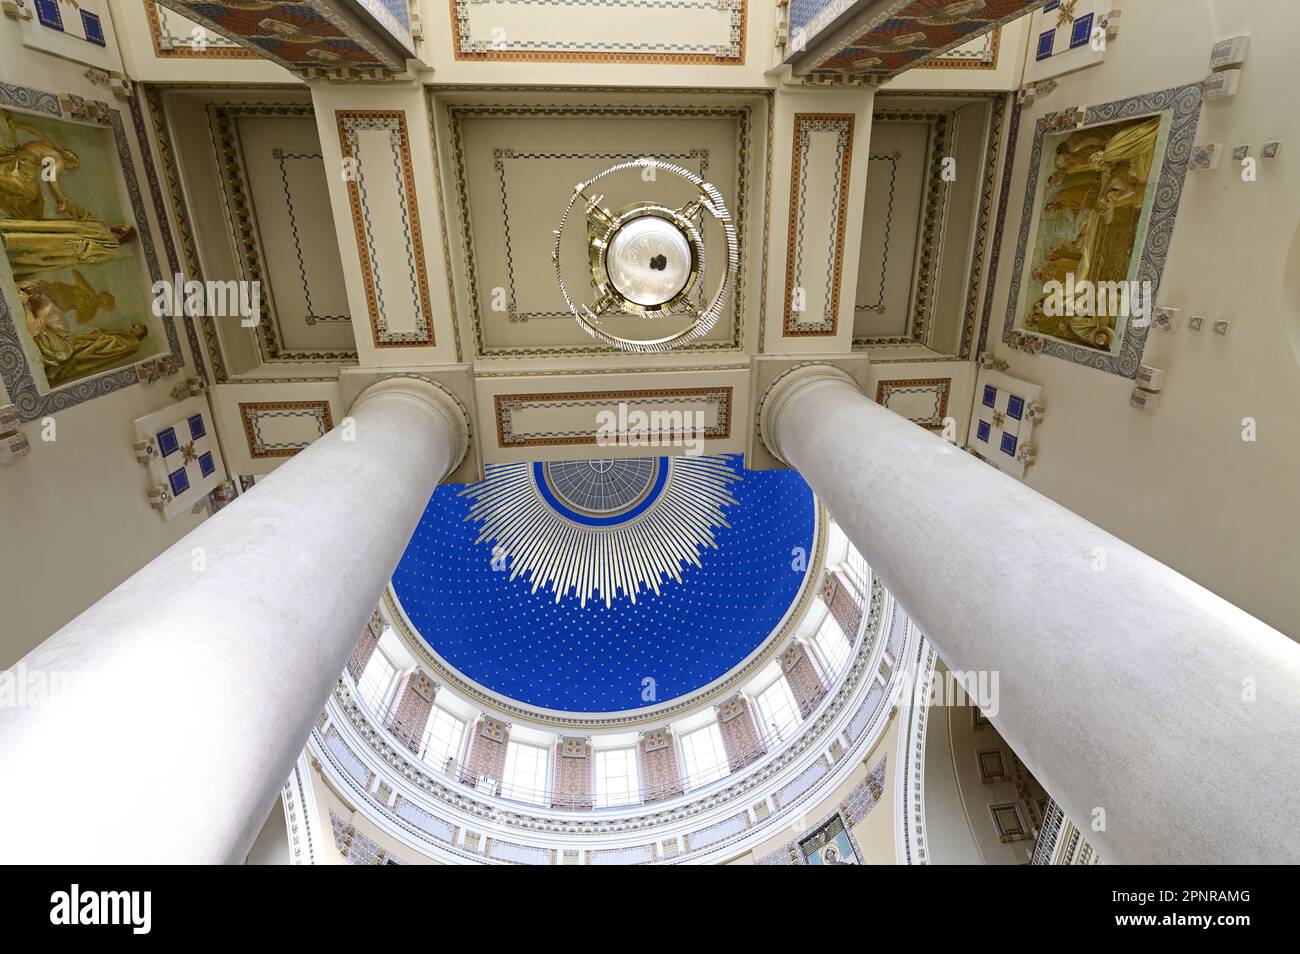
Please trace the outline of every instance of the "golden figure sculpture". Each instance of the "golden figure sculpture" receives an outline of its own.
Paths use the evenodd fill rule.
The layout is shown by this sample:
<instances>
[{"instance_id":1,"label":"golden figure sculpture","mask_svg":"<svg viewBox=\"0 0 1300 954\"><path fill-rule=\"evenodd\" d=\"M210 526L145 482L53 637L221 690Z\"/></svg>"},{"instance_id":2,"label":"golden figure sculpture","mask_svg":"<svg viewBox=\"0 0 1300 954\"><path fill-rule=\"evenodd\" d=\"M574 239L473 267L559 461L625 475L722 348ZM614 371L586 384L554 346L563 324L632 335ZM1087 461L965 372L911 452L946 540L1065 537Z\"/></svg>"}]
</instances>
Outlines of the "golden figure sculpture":
<instances>
[{"instance_id":1,"label":"golden figure sculpture","mask_svg":"<svg viewBox=\"0 0 1300 954\"><path fill-rule=\"evenodd\" d=\"M57 384L67 380L74 380L120 363L138 351L148 333L148 327L142 322L132 322L124 331L108 330L93 327L84 332L72 335L72 355L52 374L46 372L51 384Z\"/></svg>"},{"instance_id":2,"label":"golden figure sculpture","mask_svg":"<svg viewBox=\"0 0 1300 954\"><path fill-rule=\"evenodd\" d=\"M0 238L16 279L62 268L98 264L117 258L122 243L135 237L135 229L129 226L109 227L94 219L72 220L60 219L43 221L0 219Z\"/></svg>"},{"instance_id":3,"label":"golden figure sculpture","mask_svg":"<svg viewBox=\"0 0 1300 954\"><path fill-rule=\"evenodd\" d=\"M75 314L77 323L82 324L90 321L100 310L111 311L116 307L115 297L111 293L94 289L79 270L74 267L71 271L73 283L50 281L44 283L45 294L66 314Z\"/></svg>"},{"instance_id":4,"label":"golden figure sculpture","mask_svg":"<svg viewBox=\"0 0 1300 954\"><path fill-rule=\"evenodd\" d=\"M134 237L136 231L130 226L106 226L65 194L60 179L64 172L78 169L81 161L74 151L57 147L40 129L0 109L0 211L0 238L16 279L71 266L98 264L118 257L121 243ZM43 184L54 202L54 210L62 218L46 218ZM34 138L20 142L17 135L20 130Z\"/></svg>"},{"instance_id":5,"label":"golden figure sculpture","mask_svg":"<svg viewBox=\"0 0 1300 954\"><path fill-rule=\"evenodd\" d=\"M36 345L49 384L55 385L80 378L117 364L137 352L149 332L144 322L134 322L124 331L106 330L92 326L83 332L72 333L62 310L45 292L41 282L26 281L17 283L28 330Z\"/></svg>"},{"instance_id":6,"label":"golden figure sculpture","mask_svg":"<svg viewBox=\"0 0 1300 954\"><path fill-rule=\"evenodd\" d=\"M69 198L60 187L59 176L66 170L75 170L79 165L79 157L71 150L63 150L54 145L39 128L14 118L7 112L0 110L0 209L8 219L44 220L44 197L41 186L43 180L55 204L56 211L74 219L88 218L89 214ZM16 133L20 130L36 137L24 142L18 142Z\"/></svg>"}]
</instances>

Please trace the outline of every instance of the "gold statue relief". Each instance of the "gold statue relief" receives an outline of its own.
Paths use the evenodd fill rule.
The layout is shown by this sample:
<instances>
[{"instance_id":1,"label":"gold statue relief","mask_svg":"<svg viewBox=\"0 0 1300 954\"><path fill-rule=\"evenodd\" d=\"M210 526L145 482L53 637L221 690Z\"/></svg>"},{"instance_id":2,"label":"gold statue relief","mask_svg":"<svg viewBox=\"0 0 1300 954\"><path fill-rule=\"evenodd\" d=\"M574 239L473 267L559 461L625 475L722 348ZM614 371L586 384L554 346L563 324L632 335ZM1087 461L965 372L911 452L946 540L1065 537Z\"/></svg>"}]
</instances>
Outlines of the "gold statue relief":
<instances>
[{"instance_id":1,"label":"gold statue relief","mask_svg":"<svg viewBox=\"0 0 1300 954\"><path fill-rule=\"evenodd\" d=\"M1129 283L1136 276L1136 262L1141 246L1138 229L1151 200L1163 119L1154 116L1082 129L1046 138L1045 151L1051 149L1052 171L1046 179L1042 195L1042 209L1031 263L1026 326L1040 333L1100 350L1111 350L1123 329L1122 322L1134 316L1120 313L1114 300L1099 296L1097 287L1107 283ZM1061 286L1065 289L1067 308L1061 309Z\"/></svg>"},{"instance_id":2,"label":"gold statue relief","mask_svg":"<svg viewBox=\"0 0 1300 954\"><path fill-rule=\"evenodd\" d=\"M110 130L0 110L0 240L32 343L50 387L69 383L157 352L157 346L141 354L149 332L149 315L133 225L108 223L120 216L113 170Z\"/></svg>"}]
</instances>

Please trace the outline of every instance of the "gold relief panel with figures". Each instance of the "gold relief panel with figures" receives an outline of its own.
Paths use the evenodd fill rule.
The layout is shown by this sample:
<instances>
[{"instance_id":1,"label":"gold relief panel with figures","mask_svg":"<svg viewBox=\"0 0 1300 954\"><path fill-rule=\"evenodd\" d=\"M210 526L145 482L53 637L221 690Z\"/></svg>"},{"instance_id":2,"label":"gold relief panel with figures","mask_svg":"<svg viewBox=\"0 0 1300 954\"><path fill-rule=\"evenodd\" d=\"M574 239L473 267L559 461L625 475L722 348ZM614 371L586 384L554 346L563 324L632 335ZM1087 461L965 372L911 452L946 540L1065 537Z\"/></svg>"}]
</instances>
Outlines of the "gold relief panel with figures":
<instances>
[{"instance_id":1,"label":"gold relief panel with figures","mask_svg":"<svg viewBox=\"0 0 1300 954\"><path fill-rule=\"evenodd\" d=\"M160 277L151 230L119 111L107 104L52 94L9 84L0 84L0 363L9 395L24 421L136 383L135 364L164 353L180 359L179 343L172 322L154 314L152 286Z\"/></svg>"}]
</instances>

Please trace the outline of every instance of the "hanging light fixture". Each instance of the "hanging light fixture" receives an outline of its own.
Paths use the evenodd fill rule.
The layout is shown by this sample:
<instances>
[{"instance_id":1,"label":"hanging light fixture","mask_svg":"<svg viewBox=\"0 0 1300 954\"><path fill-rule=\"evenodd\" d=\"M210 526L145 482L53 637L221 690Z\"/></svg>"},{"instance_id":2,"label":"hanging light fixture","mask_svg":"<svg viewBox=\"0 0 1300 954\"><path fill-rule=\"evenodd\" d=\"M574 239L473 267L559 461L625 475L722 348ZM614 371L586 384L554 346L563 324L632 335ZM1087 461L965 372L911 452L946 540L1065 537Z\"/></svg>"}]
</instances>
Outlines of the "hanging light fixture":
<instances>
[{"instance_id":1,"label":"hanging light fixture","mask_svg":"<svg viewBox=\"0 0 1300 954\"><path fill-rule=\"evenodd\" d=\"M552 259L562 296L581 328L594 338L623 351L649 353L672 350L707 334L716 324L736 282L739 260L738 242L732 218L718 189L683 167L650 157L614 165L576 186L556 229ZM672 207L656 201L637 201L612 212L603 206L604 194L589 195L587 190L605 177L634 170L643 175L646 169L668 172L689 181L699 194L681 207ZM590 304L575 304L564 279L561 263L561 244L568 219L579 200L583 200L589 263L595 297ZM706 280L704 222L712 218L724 232L727 254L725 272L707 304L703 303L702 285ZM632 315L650 322L648 336L635 337L613 332L601 320L613 314ZM685 323L671 332L664 327L678 320Z\"/></svg>"}]
</instances>

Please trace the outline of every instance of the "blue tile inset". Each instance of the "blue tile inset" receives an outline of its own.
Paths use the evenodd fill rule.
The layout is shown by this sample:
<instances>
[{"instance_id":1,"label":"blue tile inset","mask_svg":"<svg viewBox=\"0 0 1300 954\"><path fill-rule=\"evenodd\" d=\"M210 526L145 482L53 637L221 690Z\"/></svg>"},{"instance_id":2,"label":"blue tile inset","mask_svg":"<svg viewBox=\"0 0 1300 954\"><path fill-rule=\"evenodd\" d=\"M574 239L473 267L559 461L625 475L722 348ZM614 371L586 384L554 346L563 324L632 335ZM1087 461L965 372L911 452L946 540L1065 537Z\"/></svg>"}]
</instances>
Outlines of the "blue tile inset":
<instances>
[{"instance_id":1,"label":"blue tile inset","mask_svg":"<svg viewBox=\"0 0 1300 954\"><path fill-rule=\"evenodd\" d=\"M61 14L57 0L36 0L36 9L39 22L50 28L63 32L64 28Z\"/></svg>"},{"instance_id":2,"label":"blue tile inset","mask_svg":"<svg viewBox=\"0 0 1300 954\"><path fill-rule=\"evenodd\" d=\"M100 18L97 14L83 10L79 10L86 40L100 46L106 46Z\"/></svg>"},{"instance_id":3,"label":"blue tile inset","mask_svg":"<svg viewBox=\"0 0 1300 954\"><path fill-rule=\"evenodd\" d=\"M195 414L187 419L189 429L192 439L197 440L206 434L202 414Z\"/></svg>"},{"instance_id":4,"label":"blue tile inset","mask_svg":"<svg viewBox=\"0 0 1300 954\"><path fill-rule=\"evenodd\" d=\"M1024 399L1015 395L1009 395L1006 413L1008 416L1017 420L1022 420L1024 407Z\"/></svg>"},{"instance_id":5,"label":"blue tile inset","mask_svg":"<svg viewBox=\"0 0 1300 954\"><path fill-rule=\"evenodd\" d=\"M201 475L205 477L210 475L215 471L215 466L211 452L204 452L198 459Z\"/></svg>"},{"instance_id":6,"label":"blue tile inset","mask_svg":"<svg viewBox=\"0 0 1300 954\"><path fill-rule=\"evenodd\" d=\"M977 436L978 440L987 443L989 439L991 431L991 426L989 422L981 420L978 424L977 431Z\"/></svg>"},{"instance_id":7,"label":"blue tile inset","mask_svg":"<svg viewBox=\"0 0 1300 954\"><path fill-rule=\"evenodd\" d=\"M1057 30L1053 29L1040 34L1036 55L1036 61L1041 61L1049 58L1052 54Z\"/></svg>"},{"instance_id":8,"label":"blue tile inset","mask_svg":"<svg viewBox=\"0 0 1300 954\"><path fill-rule=\"evenodd\" d=\"M173 495L177 497L184 493L190 487L188 476L186 471L183 467L169 474L169 481Z\"/></svg>"},{"instance_id":9,"label":"blue tile inset","mask_svg":"<svg viewBox=\"0 0 1300 954\"><path fill-rule=\"evenodd\" d=\"M1090 13L1085 16L1075 20L1073 24L1069 46L1073 49L1087 44L1091 38L1094 18L1094 14Z\"/></svg>"},{"instance_id":10,"label":"blue tile inset","mask_svg":"<svg viewBox=\"0 0 1300 954\"><path fill-rule=\"evenodd\" d=\"M995 406L997 394L997 387L993 385L986 385L984 389L982 401L983 405L992 408Z\"/></svg>"},{"instance_id":11,"label":"blue tile inset","mask_svg":"<svg viewBox=\"0 0 1300 954\"><path fill-rule=\"evenodd\" d=\"M157 433L157 441L159 452L163 458L175 452L180 448L178 442L174 427L169 427Z\"/></svg>"},{"instance_id":12,"label":"blue tile inset","mask_svg":"<svg viewBox=\"0 0 1300 954\"><path fill-rule=\"evenodd\" d=\"M1043 10L1044 13L1050 12L1059 8L1060 0L1049 0L1049 2L1044 5Z\"/></svg>"},{"instance_id":13,"label":"blue tile inset","mask_svg":"<svg viewBox=\"0 0 1300 954\"><path fill-rule=\"evenodd\" d=\"M1000 447L1001 451L1009 456L1015 456L1017 441L1017 436L1009 433L1004 432L1001 439Z\"/></svg>"}]
</instances>

